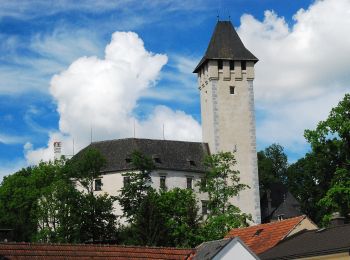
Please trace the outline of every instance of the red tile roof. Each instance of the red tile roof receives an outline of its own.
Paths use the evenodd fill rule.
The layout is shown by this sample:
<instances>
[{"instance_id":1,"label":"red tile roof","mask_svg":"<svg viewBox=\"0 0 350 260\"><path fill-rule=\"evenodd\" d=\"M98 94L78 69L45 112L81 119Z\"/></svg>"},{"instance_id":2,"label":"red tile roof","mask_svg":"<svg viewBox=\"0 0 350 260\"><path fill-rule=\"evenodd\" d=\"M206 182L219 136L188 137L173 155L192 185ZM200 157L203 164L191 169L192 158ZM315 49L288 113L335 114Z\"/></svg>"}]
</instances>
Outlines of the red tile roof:
<instances>
[{"instance_id":1,"label":"red tile roof","mask_svg":"<svg viewBox=\"0 0 350 260\"><path fill-rule=\"evenodd\" d=\"M81 260L90 259L98 260L107 259L105 260L114 259L127 260L152 259L165 259L170 260L187 259L195 253L194 249L180 249L174 248L152 247L123 246L111 245L96 245L74 244L48 244L14 243L0 243L0 258L22 260L20 259L49 260L54 259L74 260L78 259Z\"/></svg>"},{"instance_id":2,"label":"red tile roof","mask_svg":"<svg viewBox=\"0 0 350 260\"><path fill-rule=\"evenodd\" d=\"M254 253L259 254L273 247L280 241L286 237L301 221L307 217L304 215L280 221L264 224L257 225L244 228L232 229L226 236L226 238L235 237L239 237Z\"/></svg>"}]
</instances>

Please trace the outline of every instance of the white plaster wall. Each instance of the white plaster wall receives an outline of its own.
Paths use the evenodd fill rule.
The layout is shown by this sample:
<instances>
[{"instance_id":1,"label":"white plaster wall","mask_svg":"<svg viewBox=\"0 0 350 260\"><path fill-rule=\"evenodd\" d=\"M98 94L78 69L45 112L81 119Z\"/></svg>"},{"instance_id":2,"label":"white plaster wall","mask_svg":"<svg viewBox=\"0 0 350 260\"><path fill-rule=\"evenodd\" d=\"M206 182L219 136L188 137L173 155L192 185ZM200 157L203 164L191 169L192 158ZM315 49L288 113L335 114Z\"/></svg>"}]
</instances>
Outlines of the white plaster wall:
<instances>
[{"instance_id":1,"label":"white plaster wall","mask_svg":"<svg viewBox=\"0 0 350 260\"><path fill-rule=\"evenodd\" d=\"M200 182L203 173L193 172L175 171L171 170L156 170L151 173L152 183L152 187L159 190L160 184L160 176L166 176L166 185L168 190L172 189L177 187L185 189L187 188L187 177L193 177L193 189L196 194L197 202L201 213L201 200L207 200L208 198L207 194L203 193L199 193L199 189L196 185L196 183ZM101 191L94 191L95 195L108 193L108 195L115 196L119 195L121 190L123 186L123 172L115 172L101 175L100 178L102 181L102 187ZM114 207L114 213L118 216L122 216L123 212L121 207L118 202L115 202ZM121 224L125 223L125 220L121 219Z\"/></svg>"},{"instance_id":2,"label":"white plaster wall","mask_svg":"<svg viewBox=\"0 0 350 260\"><path fill-rule=\"evenodd\" d=\"M252 253L237 240L232 240L229 244L224 247L218 254L213 257L213 260L230 260L234 259L245 260L254 260L258 259L257 257L252 254L254 253Z\"/></svg>"},{"instance_id":3,"label":"white plaster wall","mask_svg":"<svg viewBox=\"0 0 350 260\"><path fill-rule=\"evenodd\" d=\"M229 65L228 61L223 63L223 70L218 70L217 65L217 61L209 61L208 66L208 70L203 69L199 76L199 80L201 96L201 109L202 121L203 141L209 143L210 153L215 153L221 151L236 151L235 155L237 162L237 168L240 172L241 182L250 186L251 188L241 192L239 196L233 199L232 203L236 205L244 212L252 214L254 223L261 223L257 163L255 126L254 101L253 81L254 77L254 62L247 62L247 69L242 71L240 62L235 61L235 70L228 75ZM230 95L230 86L235 86L235 95Z\"/></svg>"}]
</instances>

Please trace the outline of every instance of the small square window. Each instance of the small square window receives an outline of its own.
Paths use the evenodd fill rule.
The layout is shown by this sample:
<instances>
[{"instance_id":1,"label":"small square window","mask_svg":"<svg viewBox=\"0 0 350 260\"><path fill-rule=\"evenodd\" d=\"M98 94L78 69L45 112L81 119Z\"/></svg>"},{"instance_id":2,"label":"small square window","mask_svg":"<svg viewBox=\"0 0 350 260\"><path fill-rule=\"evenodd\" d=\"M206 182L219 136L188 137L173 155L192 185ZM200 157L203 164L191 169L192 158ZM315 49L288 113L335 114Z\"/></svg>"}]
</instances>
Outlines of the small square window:
<instances>
[{"instance_id":1,"label":"small square window","mask_svg":"<svg viewBox=\"0 0 350 260\"><path fill-rule=\"evenodd\" d=\"M192 185L193 179L192 177L188 177L186 178L187 182L187 189L192 189Z\"/></svg>"},{"instance_id":2,"label":"small square window","mask_svg":"<svg viewBox=\"0 0 350 260\"><path fill-rule=\"evenodd\" d=\"M166 190L167 186L166 188L166 176L160 176L160 189Z\"/></svg>"},{"instance_id":3,"label":"small square window","mask_svg":"<svg viewBox=\"0 0 350 260\"><path fill-rule=\"evenodd\" d=\"M235 94L235 87L234 86L230 86L230 94L233 95Z\"/></svg>"},{"instance_id":4,"label":"small square window","mask_svg":"<svg viewBox=\"0 0 350 260\"><path fill-rule=\"evenodd\" d=\"M218 60L218 70L222 70L223 68L223 61L222 60Z\"/></svg>"},{"instance_id":5,"label":"small square window","mask_svg":"<svg viewBox=\"0 0 350 260\"><path fill-rule=\"evenodd\" d=\"M242 70L246 70L246 61L241 61L241 66Z\"/></svg>"},{"instance_id":6,"label":"small square window","mask_svg":"<svg viewBox=\"0 0 350 260\"><path fill-rule=\"evenodd\" d=\"M102 189L102 180L100 179L95 179L94 183L95 189L95 191L101 191Z\"/></svg>"},{"instance_id":7,"label":"small square window","mask_svg":"<svg viewBox=\"0 0 350 260\"><path fill-rule=\"evenodd\" d=\"M196 166L196 164L194 160L188 159L187 158L187 162L188 162L190 166Z\"/></svg>"},{"instance_id":8,"label":"small square window","mask_svg":"<svg viewBox=\"0 0 350 260\"><path fill-rule=\"evenodd\" d=\"M202 201L202 215L207 215L208 213L208 201Z\"/></svg>"},{"instance_id":9,"label":"small square window","mask_svg":"<svg viewBox=\"0 0 350 260\"><path fill-rule=\"evenodd\" d=\"M123 181L123 183L124 187L125 187L130 184L130 176L124 176Z\"/></svg>"},{"instance_id":10,"label":"small square window","mask_svg":"<svg viewBox=\"0 0 350 260\"><path fill-rule=\"evenodd\" d=\"M156 154L152 156L154 162L160 164L161 163L161 159L159 155L157 154Z\"/></svg>"},{"instance_id":11,"label":"small square window","mask_svg":"<svg viewBox=\"0 0 350 260\"><path fill-rule=\"evenodd\" d=\"M234 67L234 62L232 59L230 62L230 70L232 70L233 72L235 65Z\"/></svg>"}]
</instances>

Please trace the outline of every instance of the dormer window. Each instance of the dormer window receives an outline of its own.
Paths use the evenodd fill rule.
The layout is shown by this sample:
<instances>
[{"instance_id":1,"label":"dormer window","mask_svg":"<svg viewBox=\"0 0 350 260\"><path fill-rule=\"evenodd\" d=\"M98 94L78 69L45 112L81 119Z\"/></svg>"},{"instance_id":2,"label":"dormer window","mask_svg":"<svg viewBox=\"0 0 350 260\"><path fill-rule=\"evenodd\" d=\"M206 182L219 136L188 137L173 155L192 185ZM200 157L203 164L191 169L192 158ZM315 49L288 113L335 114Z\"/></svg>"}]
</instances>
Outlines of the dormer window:
<instances>
[{"instance_id":1,"label":"dormer window","mask_svg":"<svg viewBox=\"0 0 350 260\"><path fill-rule=\"evenodd\" d=\"M187 162L188 162L190 166L196 166L196 164L194 160L188 159L187 158Z\"/></svg>"},{"instance_id":2,"label":"dormer window","mask_svg":"<svg viewBox=\"0 0 350 260\"><path fill-rule=\"evenodd\" d=\"M132 161L132 159L130 158L125 158L125 162L127 163L131 163Z\"/></svg>"},{"instance_id":3,"label":"dormer window","mask_svg":"<svg viewBox=\"0 0 350 260\"><path fill-rule=\"evenodd\" d=\"M155 163L156 163L160 164L161 162L160 156L156 154L152 156L153 159Z\"/></svg>"},{"instance_id":4,"label":"dormer window","mask_svg":"<svg viewBox=\"0 0 350 260\"><path fill-rule=\"evenodd\" d=\"M241 66L242 70L246 70L246 61L241 61Z\"/></svg>"},{"instance_id":5,"label":"dormer window","mask_svg":"<svg viewBox=\"0 0 350 260\"><path fill-rule=\"evenodd\" d=\"M230 70L233 71L234 69L234 62L232 59L229 63L230 67Z\"/></svg>"},{"instance_id":6,"label":"dormer window","mask_svg":"<svg viewBox=\"0 0 350 260\"><path fill-rule=\"evenodd\" d=\"M222 70L223 68L223 61L222 60L218 60L218 70Z\"/></svg>"}]
</instances>

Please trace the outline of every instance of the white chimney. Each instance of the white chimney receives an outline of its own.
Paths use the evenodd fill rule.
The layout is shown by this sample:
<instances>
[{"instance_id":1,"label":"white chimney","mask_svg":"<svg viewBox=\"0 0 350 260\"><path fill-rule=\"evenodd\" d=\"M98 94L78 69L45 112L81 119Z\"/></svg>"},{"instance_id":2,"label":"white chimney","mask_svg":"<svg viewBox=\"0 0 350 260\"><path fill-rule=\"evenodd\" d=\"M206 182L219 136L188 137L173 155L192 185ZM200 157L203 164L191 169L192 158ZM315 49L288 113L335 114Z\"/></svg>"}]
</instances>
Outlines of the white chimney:
<instances>
[{"instance_id":1,"label":"white chimney","mask_svg":"<svg viewBox=\"0 0 350 260\"><path fill-rule=\"evenodd\" d=\"M55 160L59 160L61 157L61 142L54 142L54 158Z\"/></svg>"}]
</instances>

